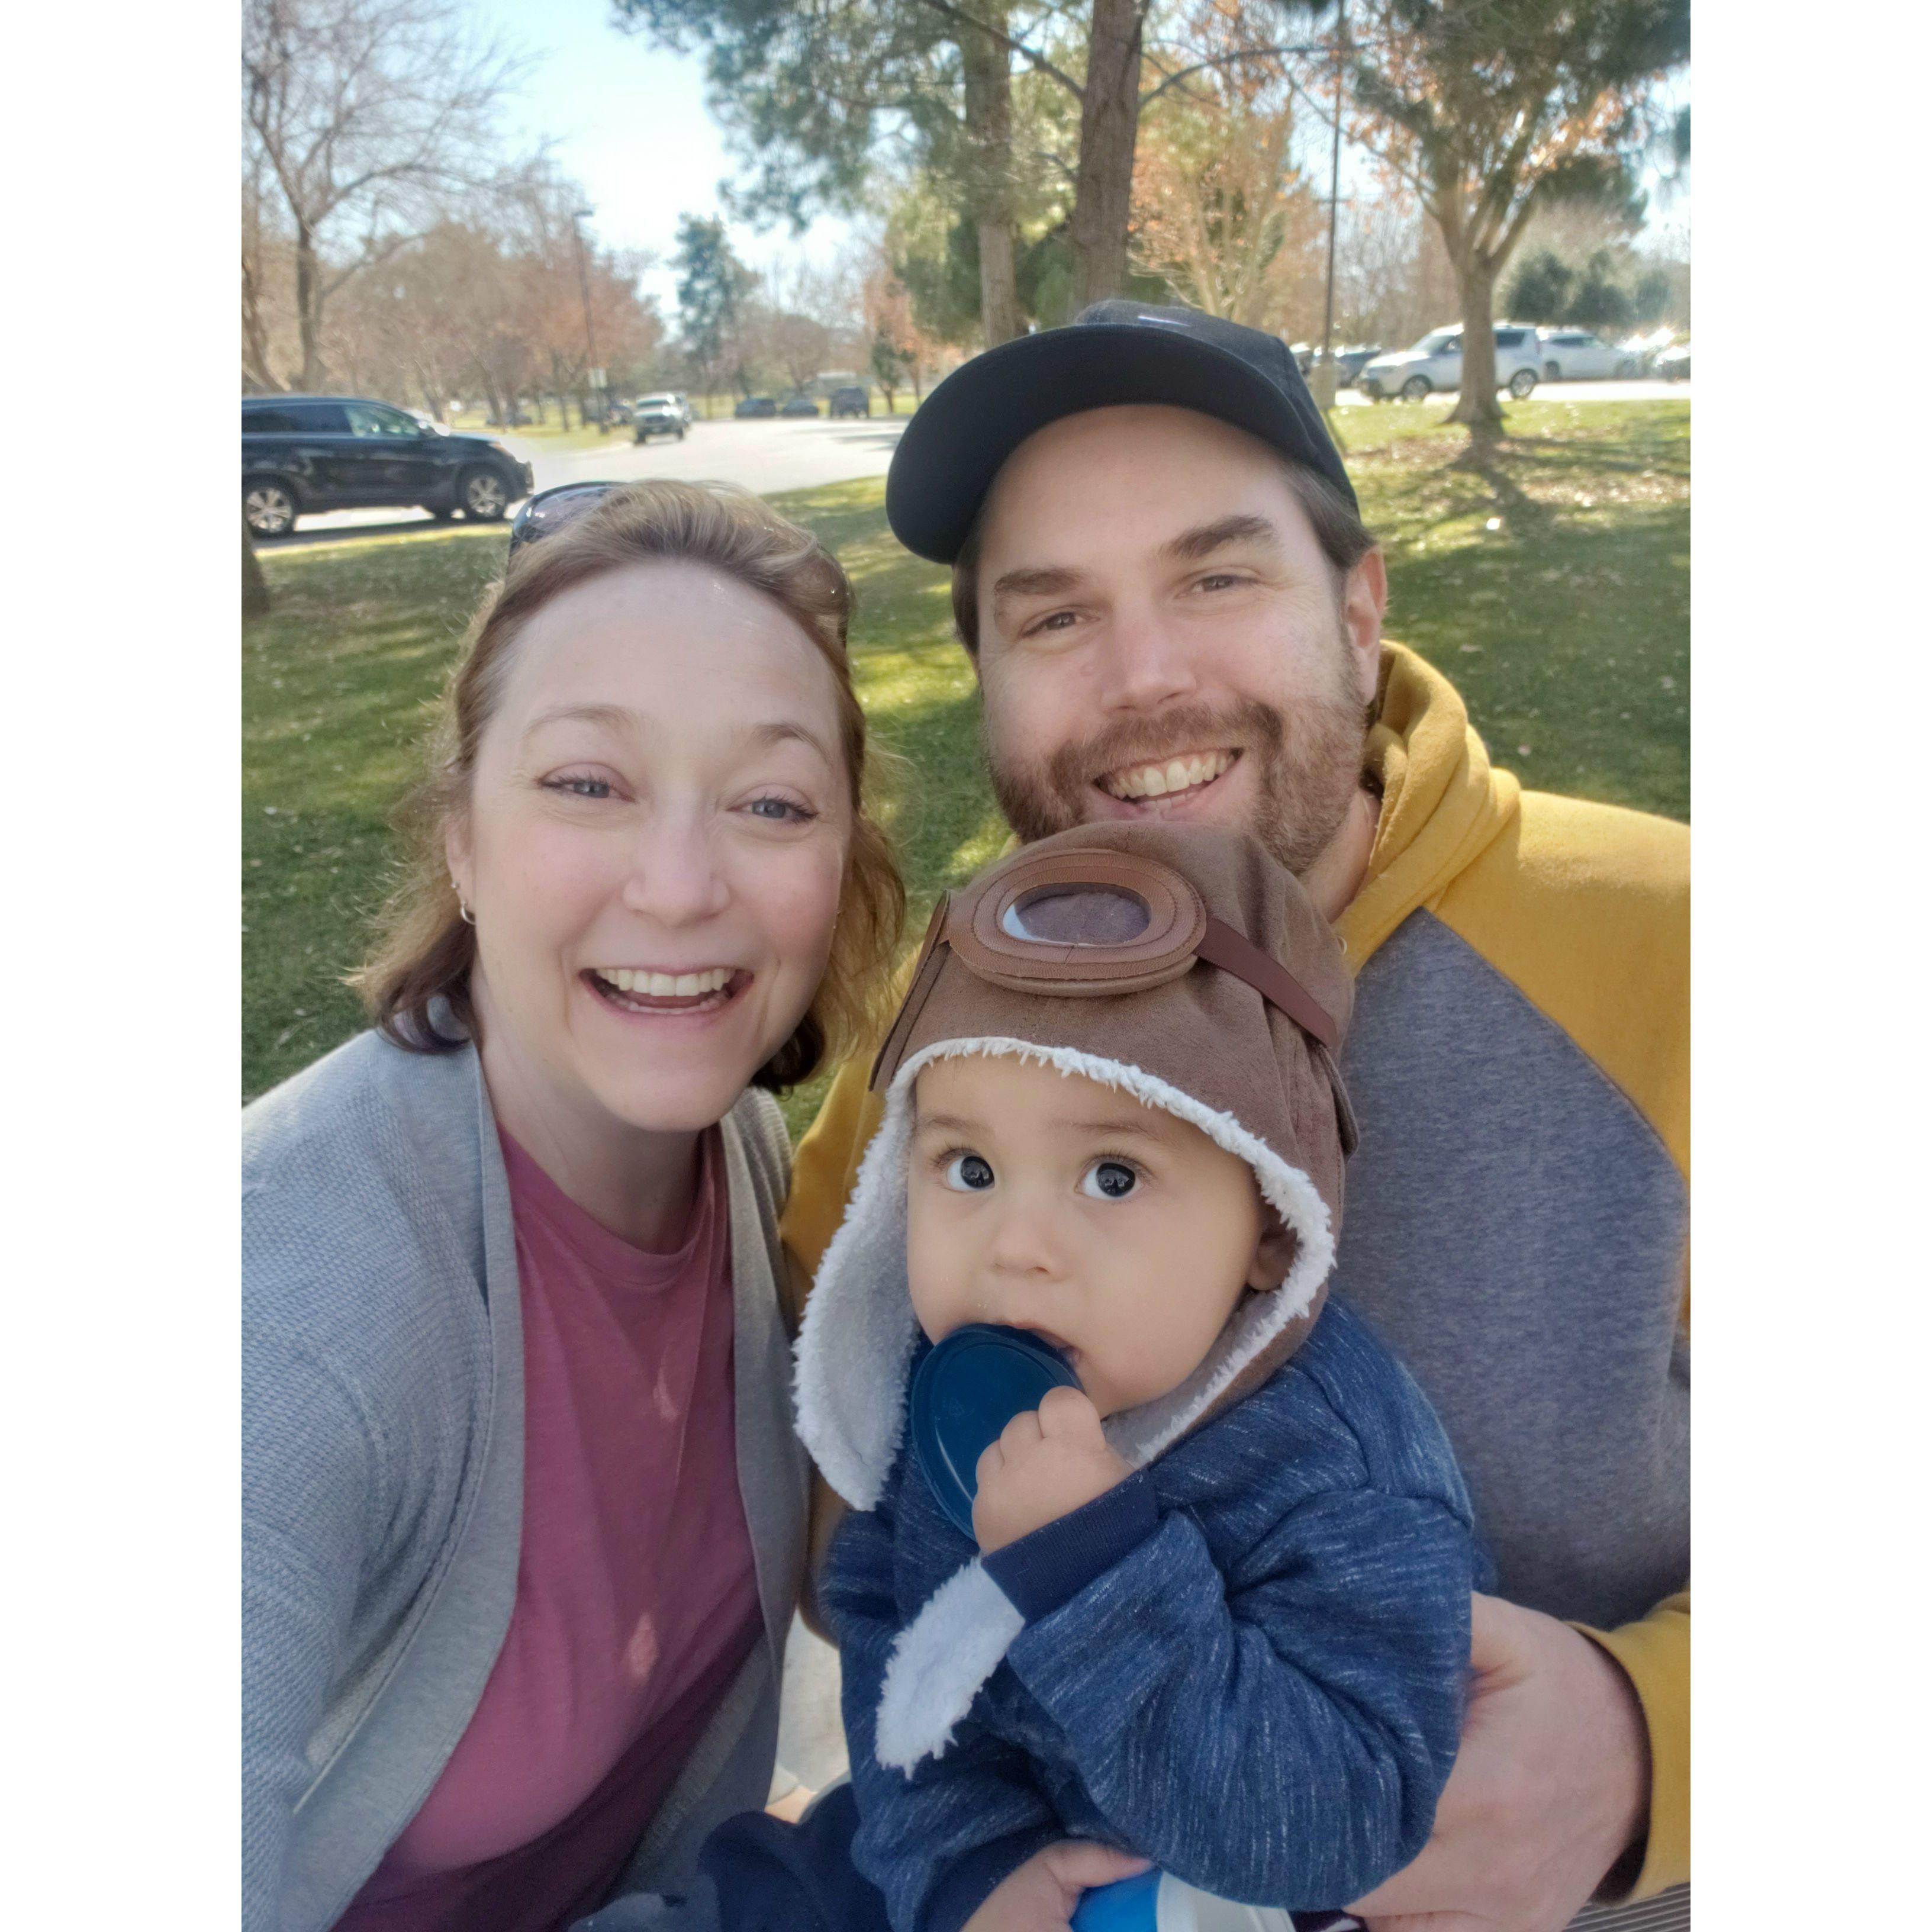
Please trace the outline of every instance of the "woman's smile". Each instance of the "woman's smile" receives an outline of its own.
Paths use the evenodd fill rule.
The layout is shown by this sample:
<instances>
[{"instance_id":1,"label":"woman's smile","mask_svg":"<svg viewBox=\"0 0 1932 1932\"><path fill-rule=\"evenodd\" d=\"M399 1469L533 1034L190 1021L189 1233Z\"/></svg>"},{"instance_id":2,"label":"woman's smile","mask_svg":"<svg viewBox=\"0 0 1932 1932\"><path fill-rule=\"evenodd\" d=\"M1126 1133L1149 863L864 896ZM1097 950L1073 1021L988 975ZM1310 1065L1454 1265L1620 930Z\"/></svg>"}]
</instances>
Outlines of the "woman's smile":
<instances>
[{"instance_id":1,"label":"woman's smile","mask_svg":"<svg viewBox=\"0 0 1932 1932\"><path fill-rule=\"evenodd\" d=\"M580 977L604 1005L628 1016L658 1018L700 1016L718 1013L736 1002L752 984L755 975L747 969L722 965L693 969L650 968L602 968L584 969Z\"/></svg>"}]
</instances>

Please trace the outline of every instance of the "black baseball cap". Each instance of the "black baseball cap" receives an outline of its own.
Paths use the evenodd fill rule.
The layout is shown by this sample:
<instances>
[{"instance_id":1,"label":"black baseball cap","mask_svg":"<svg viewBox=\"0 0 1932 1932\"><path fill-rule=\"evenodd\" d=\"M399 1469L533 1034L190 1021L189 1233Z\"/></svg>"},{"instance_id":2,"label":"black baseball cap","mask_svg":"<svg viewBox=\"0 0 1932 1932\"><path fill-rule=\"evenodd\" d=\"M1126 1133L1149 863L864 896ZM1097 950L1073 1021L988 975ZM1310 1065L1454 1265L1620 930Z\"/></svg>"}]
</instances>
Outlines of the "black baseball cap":
<instances>
[{"instance_id":1,"label":"black baseball cap","mask_svg":"<svg viewBox=\"0 0 1932 1932\"><path fill-rule=\"evenodd\" d=\"M1025 439L1060 417L1124 404L1161 404L1197 410L1252 434L1330 481L1354 507L1357 500L1341 458L1292 355L1276 337L1183 306L1158 306L1114 298L1088 307L1069 324L1012 340L970 359L934 388L908 424L889 466L885 500L891 529L908 550L937 562L953 562L1001 465Z\"/></svg>"}]
</instances>

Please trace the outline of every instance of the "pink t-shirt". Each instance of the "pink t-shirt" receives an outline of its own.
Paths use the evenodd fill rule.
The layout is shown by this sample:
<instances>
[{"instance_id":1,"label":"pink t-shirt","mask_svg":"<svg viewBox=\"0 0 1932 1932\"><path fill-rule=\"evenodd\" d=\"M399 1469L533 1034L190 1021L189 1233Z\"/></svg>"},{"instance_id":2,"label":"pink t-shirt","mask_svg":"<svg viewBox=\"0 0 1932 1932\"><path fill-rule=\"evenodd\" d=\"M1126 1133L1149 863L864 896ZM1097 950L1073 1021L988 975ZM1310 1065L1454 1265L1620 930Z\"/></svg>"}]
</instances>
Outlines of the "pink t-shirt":
<instances>
[{"instance_id":1,"label":"pink t-shirt","mask_svg":"<svg viewBox=\"0 0 1932 1932\"><path fill-rule=\"evenodd\" d=\"M733 1305L724 1157L716 1130L705 1136L697 1203L683 1246L662 1256L635 1249L593 1221L506 1135L501 1136L513 1211L520 1287L525 1391L524 1510L517 1593L506 1640L478 1707L434 1788L341 1919L345 1932L548 1932L594 1909L615 1880L762 1628L751 1546L736 1481L732 1372Z\"/></svg>"}]
</instances>

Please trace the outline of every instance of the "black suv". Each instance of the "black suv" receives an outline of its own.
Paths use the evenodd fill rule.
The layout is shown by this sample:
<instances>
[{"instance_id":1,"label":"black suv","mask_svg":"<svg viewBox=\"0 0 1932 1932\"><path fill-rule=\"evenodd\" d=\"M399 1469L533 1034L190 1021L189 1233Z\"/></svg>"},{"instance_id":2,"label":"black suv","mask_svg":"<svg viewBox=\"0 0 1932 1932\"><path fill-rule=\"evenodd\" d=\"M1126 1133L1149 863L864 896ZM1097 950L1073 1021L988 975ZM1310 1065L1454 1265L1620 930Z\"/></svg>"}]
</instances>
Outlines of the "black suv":
<instances>
[{"instance_id":1,"label":"black suv","mask_svg":"<svg viewBox=\"0 0 1932 1932\"><path fill-rule=\"evenodd\" d=\"M401 410L379 401L347 398L268 395L242 399L242 496L244 517L256 537L280 536L293 530L299 515L314 511L417 505L446 520L460 511L473 521L500 520L512 502L532 493L532 470L493 440L434 430Z\"/></svg>"},{"instance_id":2,"label":"black suv","mask_svg":"<svg viewBox=\"0 0 1932 1932\"><path fill-rule=\"evenodd\" d=\"M871 412L869 391L856 385L841 386L832 390L830 400L830 414L833 418L844 416L869 416Z\"/></svg>"}]
</instances>

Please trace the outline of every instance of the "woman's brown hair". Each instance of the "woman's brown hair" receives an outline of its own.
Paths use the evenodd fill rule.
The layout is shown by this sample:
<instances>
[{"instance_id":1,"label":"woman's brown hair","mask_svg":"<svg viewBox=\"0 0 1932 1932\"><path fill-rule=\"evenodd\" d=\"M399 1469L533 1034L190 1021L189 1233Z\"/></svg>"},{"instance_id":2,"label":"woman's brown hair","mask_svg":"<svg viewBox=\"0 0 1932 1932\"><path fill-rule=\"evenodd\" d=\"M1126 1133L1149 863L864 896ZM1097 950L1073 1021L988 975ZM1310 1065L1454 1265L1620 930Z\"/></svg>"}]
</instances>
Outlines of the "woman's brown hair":
<instances>
[{"instance_id":1,"label":"woman's brown hair","mask_svg":"<svg viewBox=\"0 0 1932 1932\"><path fill-rule=\"evenodd\" d=\"M651 480L617 490L520 553L485 598L445 686L430 741L428 772L398 814L405 848L404 874L381 916L374 950L351 980L382 1034L413 1052L452 1052L466 1042L476 1026L468 984L476 944L448 873L444 835L454 815L466 808L479 746L501 697L512 653L526 620L558 594L596 578L645 561L686 561L715 569L769 598L795 621L832 669L854 818L838 917L826 970L806 1014L790 1036L754 1077L754 1084L777 1090L797 1083L867 1036L904 920L905 892L884 831L866 807L866 725L851 682L847 646L852 593L842 568L818 541L748 493L728 487Z\"/></svg>"}]
</instances>

